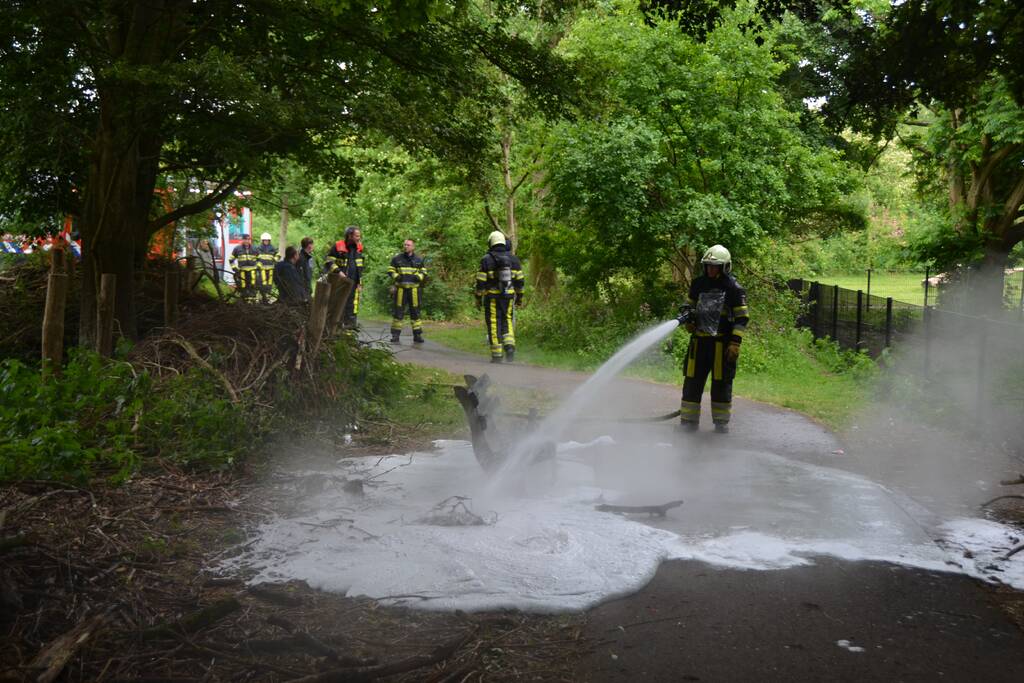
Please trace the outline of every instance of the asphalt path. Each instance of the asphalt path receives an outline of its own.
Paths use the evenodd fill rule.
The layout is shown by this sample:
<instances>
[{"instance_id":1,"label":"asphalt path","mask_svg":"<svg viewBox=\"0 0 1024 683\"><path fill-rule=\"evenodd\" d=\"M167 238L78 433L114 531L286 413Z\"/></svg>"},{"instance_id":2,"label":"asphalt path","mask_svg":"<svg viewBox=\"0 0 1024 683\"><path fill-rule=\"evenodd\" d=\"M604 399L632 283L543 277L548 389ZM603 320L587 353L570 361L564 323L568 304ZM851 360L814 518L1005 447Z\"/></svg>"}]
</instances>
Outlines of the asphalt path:
<instances>
[{"instance_id":1,"label":"asphalt path","mask_svg":"<svg viewBox=\"0 0 1024 683\"><path fill-rule=\"evenodd\" d=\"M599 644L579 664L577 679L597 681L865 681L1024 681L1024 636L980 583L958 574L922 570L885 562L839 560L831 556L815 556L812 565L765 571L724 568L696 560L664 561L651 582L635 594L600 605L589 612L584 634ZM752 401L735 399L732 432L724 437L710 432L710 415L704 414L702 432L685 438L673 434L672 424L620 425L615 418L661 415L678 407L679 387L620 378L587 409L587 420L573 427L572 438L582 440L611 432L620 444L633 438L651 446L630 454L630 464L608 470L617 483L627 482L649 466L664 480L674 480L674 470L655 463L656 446L683 443L677 471L693 473L700 463L714 462L713 472L704 478L692 476L685 482L687 505L658 525L683 533L743 523L755 530L809 534L811 520L822 517L820 533L844 532L880 523L903 543L926 543L933 536L928 509L893 487L853 486L849 495L833 483L816 487L800 468L825 468L876 473L877 458L846 458L844 444L824 427L799 414ZM414 347L408 341L395 349L398 360L462 374L489 375L497 387L514 386L565 397L588 378L587 374L514 364L490 364L487 359L428 343Z\"/></svg>"}]
</instances>

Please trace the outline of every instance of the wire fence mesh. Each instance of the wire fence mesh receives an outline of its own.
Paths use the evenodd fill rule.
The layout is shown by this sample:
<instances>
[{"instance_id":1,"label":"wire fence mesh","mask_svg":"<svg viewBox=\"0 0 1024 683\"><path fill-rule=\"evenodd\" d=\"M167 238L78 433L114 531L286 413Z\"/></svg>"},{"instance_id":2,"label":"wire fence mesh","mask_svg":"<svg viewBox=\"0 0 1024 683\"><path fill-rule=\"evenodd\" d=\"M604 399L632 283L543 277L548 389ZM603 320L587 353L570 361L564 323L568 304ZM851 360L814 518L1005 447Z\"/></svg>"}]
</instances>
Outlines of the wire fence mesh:
<instances>
[{"instance_id":1,"label":"wire fence mesh","mask_svg":"<svg viewBox=\"0 0 1024 683\"><path fill-rule=\"evenodd\" d=\"M980 421L1024 425L1024 355L1020 350L1024 335L1020 309L1004 309L1002 316L985 317L937 306L922 306L840 287L802 280L790 280L789 287L804 303L798 325L810 329L814 337L832 339L842 348L861 351L877 358L887 351L897 360L888 365L892 370L924 378L933 391L954 397ZM947 296L946 304L956 300Z\"/></svg>"}]
</instances>

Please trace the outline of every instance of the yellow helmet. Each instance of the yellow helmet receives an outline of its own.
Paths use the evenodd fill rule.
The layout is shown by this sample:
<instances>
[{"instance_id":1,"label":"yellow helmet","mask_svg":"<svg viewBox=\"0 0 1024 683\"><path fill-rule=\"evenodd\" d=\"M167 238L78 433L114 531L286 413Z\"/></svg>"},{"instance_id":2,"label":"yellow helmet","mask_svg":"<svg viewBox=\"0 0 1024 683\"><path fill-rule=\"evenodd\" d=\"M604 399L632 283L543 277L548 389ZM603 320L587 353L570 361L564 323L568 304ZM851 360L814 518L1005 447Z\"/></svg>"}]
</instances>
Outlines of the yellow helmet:
<instances>
[{"instance_id":1,"label":"yellow helmet","mask_svg":"<svg viewBox=\"0 0 1024 683\"><path fill-rule=\"evenodd\" d=\"M490 248L498 244L507 245L505 234L500 231L496 230L490 234L488 239Z\"/></svg>"},{"instance_id":2,"label":"yellow helmet","mask_svg":"<svg viewBox=\"0 0 1024 683\"><path fill-rule=\"evenodd\" d=\"M721 266L724 273L728 274L731 270L731 254L723 245L715 245L706 250L700 262L705 265L717 265Z\"/></svg>"}]
</instances>

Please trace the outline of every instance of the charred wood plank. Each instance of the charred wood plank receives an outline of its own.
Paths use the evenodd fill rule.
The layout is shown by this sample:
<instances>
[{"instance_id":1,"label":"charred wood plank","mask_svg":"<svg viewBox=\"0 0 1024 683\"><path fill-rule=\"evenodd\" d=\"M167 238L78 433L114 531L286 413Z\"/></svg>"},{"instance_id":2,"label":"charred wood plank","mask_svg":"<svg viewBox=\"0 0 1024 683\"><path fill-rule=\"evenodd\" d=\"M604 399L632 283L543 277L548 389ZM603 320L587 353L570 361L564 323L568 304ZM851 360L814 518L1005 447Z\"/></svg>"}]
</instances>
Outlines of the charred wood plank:
<instances>
[{"instance_id":1,"label":"charred wood plank","mask_svg":"<svg viewBox=\"0 0 1024 683\"><path fill-rule=\"evenodd\" d=\"M609 512L623 514L647 514L654 516L665 517L668 510L681 506L685 502L682 500L675 500L660 505L642 506L615 505L607 504L603 504L595 506L595 510L603 512Z\"/></svg>"}]
</instances>

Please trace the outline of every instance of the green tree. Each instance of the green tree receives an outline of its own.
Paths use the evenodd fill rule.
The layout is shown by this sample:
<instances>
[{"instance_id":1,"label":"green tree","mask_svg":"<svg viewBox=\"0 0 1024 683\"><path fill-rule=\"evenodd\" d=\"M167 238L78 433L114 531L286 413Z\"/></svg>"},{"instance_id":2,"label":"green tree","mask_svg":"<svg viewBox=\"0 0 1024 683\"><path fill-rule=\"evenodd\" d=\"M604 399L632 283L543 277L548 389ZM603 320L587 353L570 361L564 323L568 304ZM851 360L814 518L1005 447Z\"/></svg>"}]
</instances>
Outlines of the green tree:
<instances>
[{"instance_id":1,"label":"green tree","mask_svg":"<svg viewBox=\"0 0 1024 683\"><path fill-rule=\"evenodd\" d=\"M944 218L918 243L922 257L947 267L968 260L982 263L978 303L991 310L1001 306L1003 270L1013 248L1024 240L1024 79L1024 61L1019 58L1024 31L1024 14L1017 3L982 0L923 0L903 3L875 2L832 3L836 6L824 15L825 29L842 38L827 60L812 67L830 74L828 102L825 108L835 127L852 126L883 140L898 137L914 152L915 166L926 196L945 196Z\"/></svg>"},{"instance_id":2,"label":"green tree","mask_svg":"<svg viewBox=\"0 0 1024 683\"><path fill-rule=\"evenodd\" d=\"M512 75L548 110L559 107L566 69L544 49L508 32L500 18L482 24L459 3L425 0L404 3L343 0L246 0L56 0L52 2L16 1L0 4L0 116L0 215L24 225L65 214L79 215L84 255L80 340L87 344L94 335L97 283L101 272L118 274L116 315L125 334L135 332L134 273L155 231L186 216L210 210L251 176L268 177L275 161L291 157L324 178L353 177L345 157L332 153L335 142L382 130L407 146L470 158L482 149L494 91L486 64ZM206 191L202 197L166 212L153 196L160 180L170 174Z\"/></svg>"},{"instance_id":3,"label":"green tree","mask_svg":"<svg viewBox=\"0 0 1024 683\"><path fill-rule=\"evenodd\" d=\"M801 114L790 109L777 81L785 66L773 53L774 32L766 29L756 35L741 28L757 17L749 8L726 11L724 21L701 40L686 35L669 19L650 17L645 28L638 12L627 5L610 11L594 11L578 21L562 46L572 59L603 75L593 93L601 102L596 120L561 126L549 165L551 193L568 228L563 235L563 266L587 286L595 287L618 271L632 273L651 286L671 271L679 282L687 281L700 249L720 241L740 255L753 253L765 236L802 235L863 224L863 212L848 200L858 181L836 150L824 146L801 129Z\"/></svg>"}]
</instances>

